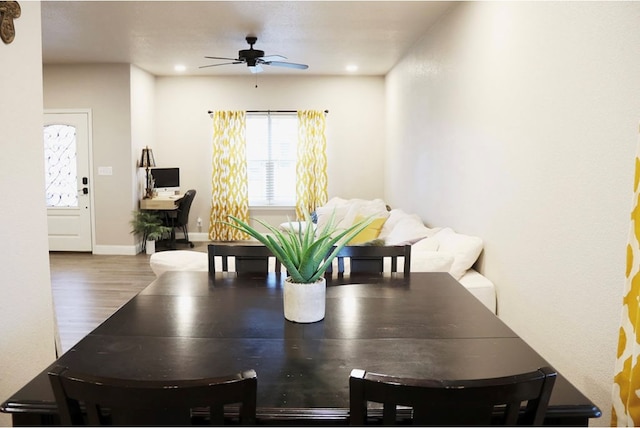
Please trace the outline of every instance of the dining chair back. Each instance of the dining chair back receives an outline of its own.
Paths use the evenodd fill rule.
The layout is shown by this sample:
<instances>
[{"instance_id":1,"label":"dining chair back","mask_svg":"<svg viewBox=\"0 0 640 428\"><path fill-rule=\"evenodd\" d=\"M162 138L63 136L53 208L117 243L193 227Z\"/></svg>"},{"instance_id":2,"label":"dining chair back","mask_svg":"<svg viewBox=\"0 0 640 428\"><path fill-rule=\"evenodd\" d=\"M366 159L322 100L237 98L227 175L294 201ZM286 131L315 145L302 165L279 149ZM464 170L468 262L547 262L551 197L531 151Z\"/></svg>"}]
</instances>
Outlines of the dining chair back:
<instances>
[{"instance_id":1,"label":"dining chair back","mask_svg":"<svg viewBox=\"0 0 640 428\"><path fill-rule=\"evenodd\" d=\"M350 269L351 272L379 273L384 271L386 258L391 259L390 272L403 272L407 275L410 271L411 263L411 245L397 246L360 246L356 245L352 246L347 245L341 249L336 258L337 262L337 273L345 273L345 259L349 259ZM404 263L403 268L399 270L398 267L400 259ZM330 266L327 272L332 272L334 268Z\"/></svg>"},{"instance_id":2,"label":"dining chair back","mask_svg":"<svg viewBox=\"0 0 640 428\"><path fill-rule=\"evenodd\" d=\"M61 366L56 366L48 374L54 393L62 425L186 425L208 423L218 425L234 421L243 425L255 424L256 406L257 377L254 369L233 375L213 378L186 380L159 380L155 381L106 378L73 371ZM225 405L236 405L237 413L228 408L228 413L225 419Z\"/></svg>"},{"instance_id":3,"label":"dining chair back","mask_svg":"<svg viewBox=\"0 0 640 428\"><path fill-rule=\"evenodd\" d=\"M557 373L552 367L542 367L535 371L511 376L485 379L461 380L412 379L372 373L357 369L352 371L349 379L350 395L350 424L355 425L362 425L372 420L367 404L373 402L382 404L382 424L391 425L410 422L418 425L453 426L486 425L542 425ZM411 408L413 412L405 412L403 417L397 406L405 406ZM521 407L525 401L527 407Z\"/></svg>"},{"instance_id":4,"label":"dining chair back","mask_svg":"<svg viewBox=\"0 0 640 428\"><path fill-rule=\"evenodd\" d=\"M275 260L274 265L275 272L280 272L282 267L281 264L267 247L262 245L240 244L211 244L208 246L209 266L209 272L213 274L216 270L215 263L215 258L219 256L222 260L221 271L228 272L231 258L235 258L235 271L239 273L249 273L258 272L265 273L269 271L269 259Z\"/></svg>"}]
</instances>

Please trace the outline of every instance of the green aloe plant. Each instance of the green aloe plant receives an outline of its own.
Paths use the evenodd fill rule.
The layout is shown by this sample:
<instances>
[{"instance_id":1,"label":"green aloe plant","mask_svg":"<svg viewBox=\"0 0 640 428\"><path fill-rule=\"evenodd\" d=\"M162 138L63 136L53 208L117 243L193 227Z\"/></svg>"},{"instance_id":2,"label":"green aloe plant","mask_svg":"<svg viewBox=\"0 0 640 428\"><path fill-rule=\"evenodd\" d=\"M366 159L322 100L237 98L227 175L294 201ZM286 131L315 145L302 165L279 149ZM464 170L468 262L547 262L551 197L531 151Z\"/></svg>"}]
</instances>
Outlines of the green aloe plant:
<instances>
[{"instance_id":1,"label":"green aloe plant","mask_svg":"<svg viewBox=\"0 0 640 428\"><path fill-rule=\"evenodd\" d=\"M234 223L224 222L228 225L246 233L266 246L282 264L287 270L292 282L306 284L314 283L321 277L342 248L354 237L371 223L372 218L367 218L336 234L335 215L331 215L329 221L316 233L312 223L311 216L306 211L304 228L300 223L297 228L291 222L288 231L283 231L257 219L255 220L266 228L270 233L263 234L247 223L233 216L228 216ZM334 250L328 253L335 246Z\"/></svg>"}]
</instances>

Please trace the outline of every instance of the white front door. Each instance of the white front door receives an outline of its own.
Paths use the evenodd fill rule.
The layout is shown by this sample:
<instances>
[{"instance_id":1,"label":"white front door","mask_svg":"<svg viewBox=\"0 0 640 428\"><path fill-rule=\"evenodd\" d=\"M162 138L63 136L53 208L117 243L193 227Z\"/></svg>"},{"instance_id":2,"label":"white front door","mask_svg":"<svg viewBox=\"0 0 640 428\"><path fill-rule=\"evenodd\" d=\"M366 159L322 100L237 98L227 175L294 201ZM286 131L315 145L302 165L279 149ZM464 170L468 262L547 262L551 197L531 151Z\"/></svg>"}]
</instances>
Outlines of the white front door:
<instances>
[{"instance_id":1,"label":"white front door","mask_svg":"<svg viewBox=\"0 0 640 428\"><path fill-rule=\"evenodd\" d=\"M46 199L48 218L49 251L92 251L91 179L90 172L90 111L67 111L61 112L53 111L44 114L44 146Z\"/></svg>"}]
</instances>

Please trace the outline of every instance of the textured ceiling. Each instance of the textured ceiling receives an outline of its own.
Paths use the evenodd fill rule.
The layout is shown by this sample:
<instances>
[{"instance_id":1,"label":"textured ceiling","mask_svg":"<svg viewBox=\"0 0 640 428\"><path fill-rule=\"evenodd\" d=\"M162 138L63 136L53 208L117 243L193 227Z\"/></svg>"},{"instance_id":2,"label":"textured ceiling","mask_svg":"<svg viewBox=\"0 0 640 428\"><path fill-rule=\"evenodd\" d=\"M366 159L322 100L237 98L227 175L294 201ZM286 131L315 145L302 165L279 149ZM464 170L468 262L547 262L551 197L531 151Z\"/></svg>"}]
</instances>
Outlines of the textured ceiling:
<instances>
[{"instance_id":1,"label":"textured ceiling","mask_svg":"<svg viewBox=\"0 0 640 428\"><path fill-rule=\"evenodd\" d=\"M43 63L131 63L155 75L175 75L174 65L180 63L187 67L183 74L196 75L237 74L250 73L244 64L204 68L197 67L225 61L206 60L203 56L237 57L238 50L248 48L244 37L249 34L259 37L254 48L264 50L266 55L283 55L291 62L309 64L309 69L305 71L276 67L264 67L267 74L292 74L335 75L346 74L345 66L356 63L359 75L385 75L412 45L454 2L409 1L121 1L42 1Z\"/></svg>"}]
</instances>

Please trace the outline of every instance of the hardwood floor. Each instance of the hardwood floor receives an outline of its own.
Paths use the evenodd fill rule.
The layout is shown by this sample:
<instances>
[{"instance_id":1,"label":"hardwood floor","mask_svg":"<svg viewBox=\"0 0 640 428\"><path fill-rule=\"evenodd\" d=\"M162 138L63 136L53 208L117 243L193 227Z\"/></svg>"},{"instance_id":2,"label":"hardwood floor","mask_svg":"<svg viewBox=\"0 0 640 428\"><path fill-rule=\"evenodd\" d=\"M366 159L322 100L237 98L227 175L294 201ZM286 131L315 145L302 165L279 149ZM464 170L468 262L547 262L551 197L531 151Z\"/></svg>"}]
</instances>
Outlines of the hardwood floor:
<instances>
[{"instance_id":1,"label":"hardwood floor","mask_svg":"<svg viewBox=\"0 0 640 428\"><path fill-rule=\"evenodd\" d=\"M69 349L155 279L149 264L150 255L140 254L134 256L94 255L86 253L51 252L50 257L51 284L60 343L60 354ZM207 242L196 243L195 251L207 252Z\"/></svg>"}]
</instances>

